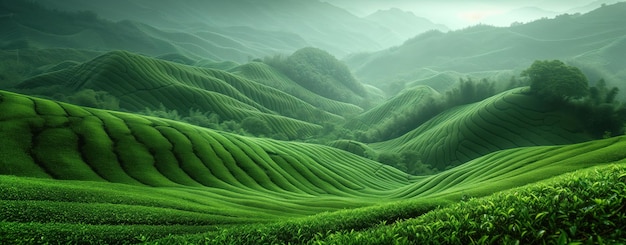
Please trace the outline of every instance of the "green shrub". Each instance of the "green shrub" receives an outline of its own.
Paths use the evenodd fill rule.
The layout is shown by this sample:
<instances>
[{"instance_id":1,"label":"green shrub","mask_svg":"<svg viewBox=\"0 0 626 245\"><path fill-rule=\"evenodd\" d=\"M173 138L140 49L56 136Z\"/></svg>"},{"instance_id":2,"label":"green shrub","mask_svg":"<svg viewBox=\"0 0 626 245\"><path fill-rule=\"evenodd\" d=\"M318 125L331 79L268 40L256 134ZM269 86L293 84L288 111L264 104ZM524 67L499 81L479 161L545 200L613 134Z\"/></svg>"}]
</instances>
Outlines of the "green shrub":
<instances>
[{"instance_id":1,"label":"green shrub","mask_svg":"<svg viewBox=\"0 0 626 245\"><path fill-rule=\"evenodd\" d=\"M529 77L531 92L547 100L562 100L566 101L570 99L578 99L588 95L588 81L586 77L579 68L572 66L568 66L559 60L545 61L541 61L537 60L527 69L520 74L524 77Z\"/></svg>"},{"instance_id":2,"label":"green shrub","mask_svg":"<svg viewBox=\"0 0 626 245\"><path fill-rule=\"evenodd\" d=\"M65 97L64 101L74 104L84 106L95 108L113 110L119 110L119 99L105 91L95 91L91 89L85 89Z\"/></svg>"},{"instance_id":3,"label":"green shrub","mask_svg":"<svg viewBox=\"0 0 626 245\"><path fill-rule=\"evenodd\" d=\"M241 121L241 127L247 132L256 136L265 136L270 134L271 133L271 129L266 121L260 118L256 117L248 117Z\"/></svg>"}]
</instances>

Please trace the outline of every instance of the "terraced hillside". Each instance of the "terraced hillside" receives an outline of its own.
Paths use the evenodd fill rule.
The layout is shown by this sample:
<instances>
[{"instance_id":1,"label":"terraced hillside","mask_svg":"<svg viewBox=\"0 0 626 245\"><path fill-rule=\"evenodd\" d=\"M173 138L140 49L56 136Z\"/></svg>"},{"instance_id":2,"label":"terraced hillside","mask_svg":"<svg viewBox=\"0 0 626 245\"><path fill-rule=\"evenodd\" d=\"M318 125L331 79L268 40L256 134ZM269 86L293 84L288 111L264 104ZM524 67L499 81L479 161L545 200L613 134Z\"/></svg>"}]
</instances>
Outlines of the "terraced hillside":
<instances>
[{"instance_id":1,"label":"terraced hillside","mask_svg":"<svg viewBox=\"0 0 626 245\"><path fill-rule=\"evenodd\" d=\"M234 68L229 71L235 74L280 90L300 99L325 111L335 114L344 116L347 115L355 115L362 112L363 109L353 104L337 101L320 96L292 81L289 78L272 67L260 62L252 62Z\"/></svg>"},{"instance_id":2,"label":"terraced hillside","mask_svg":"<svg viewBox=\"0 0 626 245\"><path fill-rule=\"evenodd\" d=\"M372 148L379 151L401 152L408 150L418 151L422 157L422 161L440 169L458 165L481 156L501 150L528 146L553 145L571 144L591 140L591 136L585 133L583 128L572 112L551 105L524 92L529 88L520 88L507 91L477 103L453 108L442 113L401 137L384 142L371 144Z\"/></svg>"},{"instance_id":3,"label":"terraced hillside","mask_svg":"<svg viewBox=\"0 0 626 245\"><path fill-rule=\"evenodd\" d=\"M84 108L52 101L3 92L1 108L3 155L3 174L49 178L121 183L143 186L176 187L184 186L228 189L232 187L284 195L303 195L371 193L408 184L408 176L402 172L333 148L299 143L291 143L243 137L188 125L174 121L117 112ZM349 169L354 173L344 176L337 175Z\"/></svg>"},{"instance_id":4,"label":"terraced hillside","mask_svg":"<svg viewBox=\"0 0 626 245\"><path fill-rule=\"evenodd\" d=\"M363 130L374 131L378 130L386 123L395 119L394 116L397 117L406 114L408 114L425 103L430 99L434 99L440 97L439 93L430 87L426 86L419 86L404 90L399 94L387 100L383 103L365 112L360 114L346 124L346 127L357 130Z\"/></svg>"},{"instance_id":5,"label":"terraced hillside","mask_svg":"<svg viewBox=\"0 0 626 245\"><path fill-rule=\"evenodd\" d=\"M424 212L466 195L482 196L584 167L625 160L626 138L621 137L566 146L519 148L493 153L433 176L410 176L397 170L347 152L324 146L238 136L168 120L81 107L7 92L0 92L0 166L0 217L0 233L7 242L23 241L34 234L47 234L35 241L75 241L110 242L140 239L142 234L156 238L171 234L192 233L243 224L274 221L288 217L304 216L326 211L375 205L411 198L434 200L430 205L403 206L402 210L417 208Z\"/></svg>"},{"instance_id":6,"label":"terraced hillside","mask_svg":"<svg viewBox=\"0 0 626 245\"><path fill-rule=\"evenodd\" d=\"M221 120L234 120L239 122L248 117L256 117L268 122L273 132L282 132L292 140L300 135L309 135L322 127L318 125L322 122L342 120L342 116L330 113L277 89L221 70L193 67L151 58L121 51L108 53L81 65L31 78L17 85L18 89L44 91L42 94L51 96L59 92L69 94L86 89L107 92L119 99L120 108L135 112L146 109L158 109L161 103L167 109L185 113L192 109L218 114ZM325 100L327 105L332 105L335 111L348 110L339 114L351 113L359 107Z\"/></svg>"}]
</instances>

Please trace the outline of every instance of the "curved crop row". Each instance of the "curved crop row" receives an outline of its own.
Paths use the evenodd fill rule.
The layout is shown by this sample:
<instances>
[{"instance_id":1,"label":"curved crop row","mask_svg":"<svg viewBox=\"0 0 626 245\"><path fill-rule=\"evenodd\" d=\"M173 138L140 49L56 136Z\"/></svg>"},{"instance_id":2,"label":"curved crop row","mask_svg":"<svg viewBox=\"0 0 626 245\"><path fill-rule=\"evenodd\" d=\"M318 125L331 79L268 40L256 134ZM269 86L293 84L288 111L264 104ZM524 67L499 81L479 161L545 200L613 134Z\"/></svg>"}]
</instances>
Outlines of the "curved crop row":
<instances>
[{"instance_id":1,"label":"curved crop row","mask_svg":"<svg viewBox=\"0 0 626 245\"><path fill-rule=\"evenodd\" d=\"M383 126L384 123L390 120L394 120L394 116L399 116L405 114L407 114L426 103L428 98L438 95L438 92L427 86L420 86L407 90L405 90L401 93L386 101L385 103L375 107L361 114L346 124L346 127L353 128L359 130L372 130L372 128L377 128Z\"/></svg>"},{"instance_id":2,"label":"curved crop row","mask_svg":"<svg viewBox=\"0 0 626 245\"><path fill-rule=\"evenodd\" d=\"M323 193L353 193L357 190L368 189L381 189L380 185L387 182L391 185L406 184L406 174L390 169L380 169L381 164L328 147L307 144L283 143L275 141L242 137L193 126L169 120L135 115L125 113L84 108L62 103L3 92L0 107L3 112L0 116L1 131L5 145L2 150L7 166L2 169L3 174L13 174L23 176L47 176L58 179L69 179L112 182L153 186L187 186L227 188L243 188L262 192L283 193L301 193L312 195ZM397 179L382 179L373 172L363 172L358 177L346 175L348 169L364 169L375 169L396 176L405 176ZM295 186L318 186L319 188L301 189ZM284 167L300 169L296 171L286 171ZM347 161L336 162L339 157ZM344 171L335 171L341 167Z\"/></svg>"},{"instance_id":3,"label":"curved crop row","mask_svg":"<svg viewBox=\"0 0 626 245\"><path fill-rule=\"evenodd\" d=\"M122 227L158 237L181 233L182 226L190 232L205 228L276 221L290 217L299 217L330 211L392 203L403 199L456 201L466 196L483 196L582 168L626 159L626 138L621 137L564 146L518 148L495 152L439 174L428 176L411 176L392 168L335 148L318 145L239 136L158 118L87 108L5 92L0 93L0 182L0 232L13 243L33 234L43 234L42 239L71 239L88 233L109 243L116 242L109 235ZM394 210L394 218L408 218L413 211ZM167 225L170 229L145 230L158 225ZM436 203L420 209L422 213L431 209ZM77 230L68 229L78 224L82 227Z\"/></svg>"},{"instance_id":4,"label":"curved crop row","mask_svg":"<svg viewBox=\"0 0 626 245\"><path fill-rule=\"evenodd\" d=\"M310 127L306 122L319 124L324 121L341 119L336 115L330 114L288 94L271 87L222 71L188 66L155 59L120 51L108 53L82 65L68 68L57 72L48 73L28 80L20 84L18 88L29 89L47 87L52 89L49 93L59 92L52 86L59 85L67 93L84 89L92 89L98 91L105 91L119 99L121 108L132 111L140 111L146 108L158 109L160 104L169 109L184 113L192 109L215 113L223 120L241 121L247 117L256 116L262 112L265 118L272 118L268 121L280 121L269 125L274 132L292 132L287 128ZM291 138L295 138L295 134L286 135Z\"/></svg>"},{"instance_id":5,"label":"curved crop row","mask_svg":"<svg viewBox=\"0 0 626 245\"><path fill-rule=\"evenodd\" d=\"M507 91L480 102L454 108L439 115L399 138L370 145L377 150L392 151L415 150L421 153L423 162L441 168L457 165L498 150L529 146L570 144L590 140L590 136L584 133L581 125L574 119L572 114L556 108L551 108L541 101L524 93L524 88Z\"/></svg>"},{"instance_id":6,"label":"curved crop row","mask_svg":"<svg viewBox=\"0 0 626 245\"><path fill-rule=\"evenodd\" d=\"M332 147L310 144L244 137L193 126L169 120L87 108L4 92L0 95L0 122L2 165L1 174L60 179L98 181L160 187L216 188L222 190L241 193L253 193L284 198L296 196L308 197L329 195L348 198L357 197L366 199L375 197L400 198L439 195L463 187L490 185L522 174L526 175L554 165L561 165L562 170L551 170L545 176L538 174L531 179L538 179L591 163L603 163L624 159L624 154L619 149L624 146L623 137L572 145L528 148L517 148L485 155L454 169L430 176L414 177L384 165Z\"/></svg>"},{"instance_id":7,"label":"curved crop row","mask_svg":"<svg viewBox=\"0 0 626 245\"><path fill-rule=\"evenodd\" d=\"M277 71L270 66L256 62L246 64L237 67L231 70L235 74L280 90L290 94L300 99L325 111L338 115L344 116L357 114L363 111L363 109L355 105L326 98L318 95L303 87L295 82L291 81L287 76Z\"/></svg>"}]
</instances>

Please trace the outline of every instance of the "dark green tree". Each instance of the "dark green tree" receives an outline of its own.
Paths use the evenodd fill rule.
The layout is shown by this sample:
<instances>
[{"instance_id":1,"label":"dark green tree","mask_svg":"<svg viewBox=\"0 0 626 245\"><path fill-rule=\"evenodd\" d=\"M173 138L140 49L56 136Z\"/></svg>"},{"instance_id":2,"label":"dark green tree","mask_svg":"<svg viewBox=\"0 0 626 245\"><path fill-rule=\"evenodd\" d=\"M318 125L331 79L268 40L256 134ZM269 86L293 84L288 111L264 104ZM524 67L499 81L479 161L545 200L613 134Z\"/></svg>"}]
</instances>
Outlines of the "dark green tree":
<instances>
[{"instance_id":1,"label":"dark green tree","mask_svg":"<svg viewBox=\"0 0 626 245\"><path fill-rule=\"evenodd\" d=\"M576 67L567 65L559 60L553 60L551 61L536 61L527 69L522 72L520 76L529 78L531 91L533 93L547 99L568 100L582 98L588 94L588 80L581 70Z\"/></svg>"},{"instance_id":2,"label":"dark green tree","mask_svg":"<svg viewBox=\"0 0 626 245\"><path fill-rule=\"evenodd\" d=\"M250 116L252 117L246 117L241 123L241 127L247 132L252 134L256 136L260 136L262 135L266 136L270 134L272 130L271 129L266 121L260 118Z\"/></svg>"}]
</instances>

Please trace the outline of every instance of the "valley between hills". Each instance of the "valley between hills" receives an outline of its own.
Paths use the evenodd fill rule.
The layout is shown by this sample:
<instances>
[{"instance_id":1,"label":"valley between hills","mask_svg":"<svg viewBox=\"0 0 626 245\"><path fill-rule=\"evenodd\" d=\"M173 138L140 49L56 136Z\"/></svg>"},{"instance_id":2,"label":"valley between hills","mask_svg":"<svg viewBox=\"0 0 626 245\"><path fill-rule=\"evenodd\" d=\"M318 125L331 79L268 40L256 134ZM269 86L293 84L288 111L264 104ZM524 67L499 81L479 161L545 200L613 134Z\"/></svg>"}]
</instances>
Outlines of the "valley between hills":
<instances>
[{"instance_id":1,"label":"valley between hills","mask_svg":"<svg viewBox=\"0 0 626 245\"><path fill-rule=\"evenodd\" d=\"M174 6L168 1L154 1L152 8L160 15L136 14L146 9L146 1L133 0L124 11L113 11L126 1L103 3L0 0L0 243L5 244L617 244L626 242L626 135L626 119L624 57L626 34L623 3L604 5L587 13L570 14L502 27L480 25L454 31L410 14L376 12L376 16L358 17L330 4L316 1L306 3L310 12L302 13L295 1L279 0L261 3L242 0L210 4L195 2ZM175 18L169 10L192 13L211 7L212 19L197 15ZM397 21L421 25L420 34L402 33ZM347 23L332 30L325 21ZM258 25L248 25L245 16L259 19ZM270 27L291 18L279 31ZM239 17L228 26L228 15ZM311 20L318 13L324 21Z\"/></svg>"}]
</instances>

